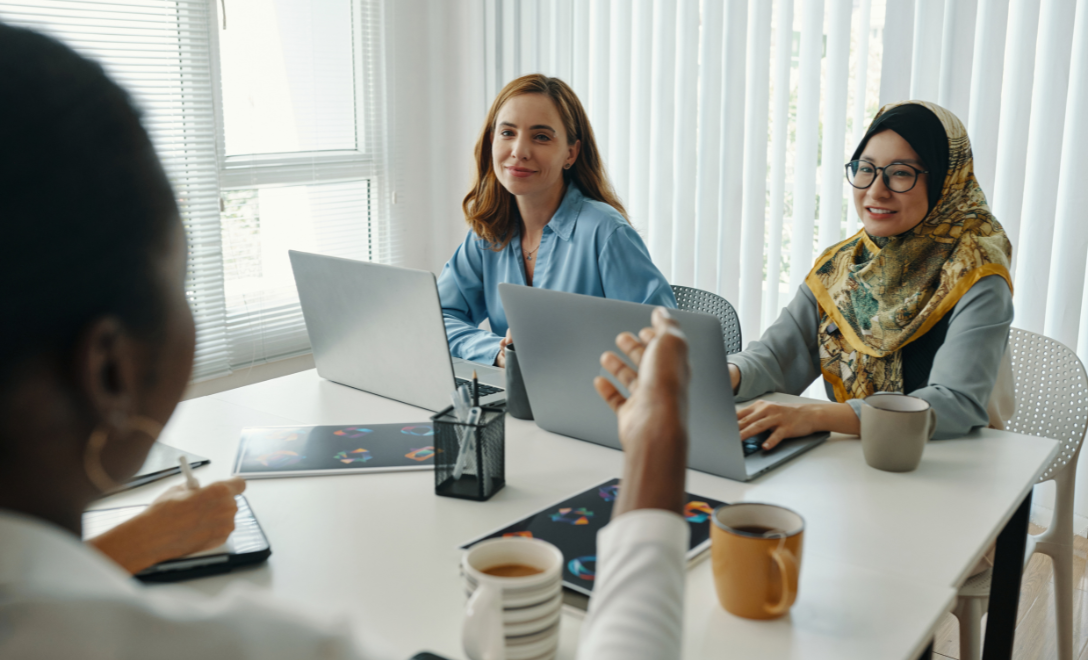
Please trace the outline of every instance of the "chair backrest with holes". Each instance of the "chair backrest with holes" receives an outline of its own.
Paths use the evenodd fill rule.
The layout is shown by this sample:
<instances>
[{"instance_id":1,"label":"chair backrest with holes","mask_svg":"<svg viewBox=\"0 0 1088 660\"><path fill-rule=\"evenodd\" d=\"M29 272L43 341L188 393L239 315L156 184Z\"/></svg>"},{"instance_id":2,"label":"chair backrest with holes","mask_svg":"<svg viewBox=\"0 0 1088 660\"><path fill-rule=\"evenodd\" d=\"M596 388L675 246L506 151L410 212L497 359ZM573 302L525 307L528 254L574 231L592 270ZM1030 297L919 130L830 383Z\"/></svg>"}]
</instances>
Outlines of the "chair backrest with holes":
<instances>
[{"instance_id":1,"label":"chair backrest with holes","mask_svg":"<svg viewBox=\"0 0 1088 660\"><path fill-rule=\"evenodd\" d=\"M681 286L673 285L672 288L680 310L701 312L711 314L718 317L721 322L724 342L727 355L740 352L742 347L741 329L738 316L733 307L726 299L713 293L699 289Z\"/></svg>"},{"instance_id":2,"label":"chair backrest with holes","mask_svg":"<svg viewBox=\"0 0 1088 660\"><path fill-rule=\"evenodd\" d=\"M1013 371L1016 406L1014 416L1007 424L1006 429L1018 433L1055 439L1062 443L1062 447L1052 463L1040 478L1039 482L1050 480L1070 462L1075 461L1088 428L1088 376L1083 365L1075 353L1060 342L1029 331L1013 328L1010 332L1009 346Z\"/></svg>"}]
</instances>

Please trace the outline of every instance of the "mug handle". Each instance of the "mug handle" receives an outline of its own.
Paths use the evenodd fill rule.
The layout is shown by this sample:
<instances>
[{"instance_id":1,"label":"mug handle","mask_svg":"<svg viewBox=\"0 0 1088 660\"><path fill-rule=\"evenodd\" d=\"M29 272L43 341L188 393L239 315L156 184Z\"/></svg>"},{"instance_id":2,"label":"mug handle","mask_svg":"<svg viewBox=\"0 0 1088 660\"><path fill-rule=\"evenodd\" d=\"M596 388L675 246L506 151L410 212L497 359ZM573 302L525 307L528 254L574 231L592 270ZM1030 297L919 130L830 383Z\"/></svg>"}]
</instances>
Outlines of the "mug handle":
<instances>
[{"instance_id":1,"label":"mug handle","mask_svg":"<svg viewBox=\"0 0 1088 660\"><path fill-rule=\"evenodd\" d=\"M798 581L798 566L796 558L790 551L784 548L776 548L769 551L779 569L779 575L782 582L782 595L780 600L776 605L765 604L766 611L773 616L783 615L792 605L796 597L796 591L791 590L791 585Z\"/></svg>"},{"instance_id":2,"label":"mug handle","mask_svg":"<svg viewBox=\"0 0 1088 660\"><path fill-rule=\"evenodd\" d=\"M928 411L928 415L929 421L928 425L929 427L927 438L927 440L931 439L935 432L937 420L935 412L931 406Z\"/></svg>"},{"instance_id":3,"label":"mug handle","mask_svg":"<svg viewBox=\"0 0 1088 660\"><path fill-rule=\"evenodd\" d=\"M471 660L505 660L505 636L502 615L503 611L500 588L482 581L477 587L468 601L462 629L462 638L464 650Z\"/></svg>"}]
</instances>

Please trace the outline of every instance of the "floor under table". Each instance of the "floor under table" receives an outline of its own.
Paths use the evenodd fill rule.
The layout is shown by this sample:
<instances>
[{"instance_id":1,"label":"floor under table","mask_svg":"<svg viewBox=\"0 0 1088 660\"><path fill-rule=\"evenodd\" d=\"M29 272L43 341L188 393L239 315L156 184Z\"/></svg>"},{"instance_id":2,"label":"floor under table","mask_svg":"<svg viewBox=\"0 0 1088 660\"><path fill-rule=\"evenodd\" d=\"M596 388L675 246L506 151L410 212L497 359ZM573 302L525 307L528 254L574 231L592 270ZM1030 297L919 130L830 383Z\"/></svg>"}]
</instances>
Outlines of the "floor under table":
<instances>
[{"instance_id":1,"label":"floor under table","mask_svg":"<svg viewBox=\"0 0 1088 660\"><path fill-rule=\"evenodd\" d=\"M1047 555L1035 554L1024 571L1018 614L1013 659L1018 660L1058 660L1053 581L1051 561ZM1074 623L1073 656L1078 660L1088 660L1088 578L1085 574L1088 561L1088 539L1074 536ZM959 659L958 621L953 615L947 613L938 627L935 640L933 660ZM1033 535L1041 532L1044 528L1032 524L1029 529Z\"/></svg>"}]
</instances>

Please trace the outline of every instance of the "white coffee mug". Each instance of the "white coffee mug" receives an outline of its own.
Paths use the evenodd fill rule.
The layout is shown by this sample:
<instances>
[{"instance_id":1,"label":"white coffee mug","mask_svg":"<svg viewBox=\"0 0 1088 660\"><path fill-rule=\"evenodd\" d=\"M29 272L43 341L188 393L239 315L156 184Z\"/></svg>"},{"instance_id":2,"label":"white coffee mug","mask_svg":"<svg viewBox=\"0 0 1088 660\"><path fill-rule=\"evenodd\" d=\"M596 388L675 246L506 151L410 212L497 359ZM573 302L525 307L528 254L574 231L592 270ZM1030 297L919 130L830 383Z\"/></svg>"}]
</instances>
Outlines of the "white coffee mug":
<instances>
[{"instance_id":1,"label":"white coffee mug","mask_svg":"<svg viewBox=\"0 0 1088 660\"><path fill-rule=\"evenodd\" d=\"M554 657L558 647L562 590L563 555L554 545L538 539L510 537L484 541L465 551L461 564L463 581L468 598L462 632L463 647L470 660L523 660ZM500 577L484 572L505 565L528 566L540 572L519 577Z\"/></svg>"}]
</instances>

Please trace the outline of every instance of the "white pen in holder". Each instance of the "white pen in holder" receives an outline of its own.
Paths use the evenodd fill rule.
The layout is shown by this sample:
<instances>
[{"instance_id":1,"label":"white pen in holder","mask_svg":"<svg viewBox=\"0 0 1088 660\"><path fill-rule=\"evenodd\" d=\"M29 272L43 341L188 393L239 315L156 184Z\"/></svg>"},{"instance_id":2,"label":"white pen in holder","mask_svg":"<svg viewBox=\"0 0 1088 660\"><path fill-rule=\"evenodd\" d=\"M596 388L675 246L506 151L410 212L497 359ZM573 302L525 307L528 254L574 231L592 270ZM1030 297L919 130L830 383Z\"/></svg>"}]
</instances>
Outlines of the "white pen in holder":
<instances>
[{"instance_id":1,"label":"white pen in holder","mask_svg":"<svg viewBox=\"0 0 1088 660\"><path fill-rule=\"evenodd\" d=\"M435 439L435 494L474 500L486 500L505 485L504 465L505 405L470 407L464 418L464 404L454 392L454 405L433 416Z\"/></svg>"}]
</instances>

